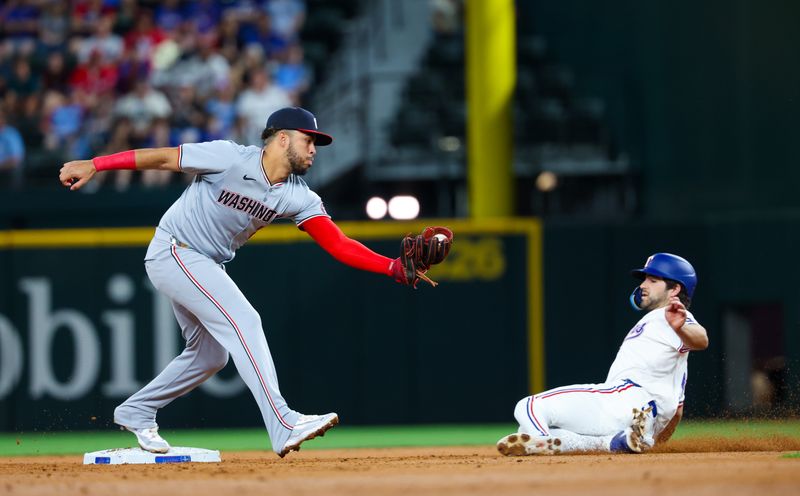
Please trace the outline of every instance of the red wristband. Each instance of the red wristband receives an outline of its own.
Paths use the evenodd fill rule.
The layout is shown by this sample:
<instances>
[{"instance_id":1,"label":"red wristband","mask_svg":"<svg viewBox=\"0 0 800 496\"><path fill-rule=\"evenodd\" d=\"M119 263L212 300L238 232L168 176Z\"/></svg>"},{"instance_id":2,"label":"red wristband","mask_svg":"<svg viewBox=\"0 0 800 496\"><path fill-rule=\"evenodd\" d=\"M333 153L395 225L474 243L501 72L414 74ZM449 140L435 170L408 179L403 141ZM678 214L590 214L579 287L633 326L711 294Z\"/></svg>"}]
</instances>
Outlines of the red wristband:
<instances>
[{"instance_id":1,"label":"red wristband","mask_svg":"<svg viewBox=\"0 0 800 496\"><path fill-rule=\"evenodd\" d=\"M127 169L136 169L135 150L128 150L130 151L121 152L110 155L93 158L92 161L97 171Z\"/></svg>"}]
</instances>

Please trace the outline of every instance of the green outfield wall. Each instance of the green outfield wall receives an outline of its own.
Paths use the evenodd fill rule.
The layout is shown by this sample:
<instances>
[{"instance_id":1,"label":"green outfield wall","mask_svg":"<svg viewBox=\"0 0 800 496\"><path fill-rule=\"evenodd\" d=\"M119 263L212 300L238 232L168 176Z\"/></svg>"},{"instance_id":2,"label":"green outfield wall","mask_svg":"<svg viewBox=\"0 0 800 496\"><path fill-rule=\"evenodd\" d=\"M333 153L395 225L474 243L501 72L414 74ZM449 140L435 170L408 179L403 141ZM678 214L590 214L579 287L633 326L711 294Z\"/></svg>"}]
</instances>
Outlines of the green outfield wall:
<instances>
[{"instance_id":1,"label":"green outfield wall","mask_svg":"<svg viewBox=\"0 0 800 496\"><path fill-rule=\"evenodd\" d=\"M303 412L336 411L351 424L508 421L516 399L544 385L541 274L541 226L534 220L473 221L440 221L458 232L448 263L429 272L442 285L411 290L380 275L360 272L336 262L293 225L274 225L256 235L226 268L261 315L283 392L292 407ZM4 231L0 237L0 430L58 430L110 425L114 407L153 377L183 346L169 303L154 291L147 280L142 260L154 228ZM216 377L159 413L159 423L173 427L247 426L260 424L260 415L231 364ZM401 235L424 227L421 223L342 223L343 230L380 253L396 254Z\"/></svg>"}]
</instances>

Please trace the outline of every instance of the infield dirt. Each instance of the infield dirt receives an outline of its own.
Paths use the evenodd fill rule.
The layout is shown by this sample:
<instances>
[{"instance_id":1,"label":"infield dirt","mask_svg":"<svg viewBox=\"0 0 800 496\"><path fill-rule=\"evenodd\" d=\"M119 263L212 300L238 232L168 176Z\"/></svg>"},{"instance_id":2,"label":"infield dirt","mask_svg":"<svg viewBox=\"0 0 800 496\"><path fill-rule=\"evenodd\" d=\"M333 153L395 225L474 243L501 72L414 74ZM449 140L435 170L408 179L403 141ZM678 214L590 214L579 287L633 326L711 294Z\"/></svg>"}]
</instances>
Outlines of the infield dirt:
<instances>
[{"instance_id":1,"label":"infield dirt","mask_svg":"<svg viewBox=\"0 0 800 496\"><path fill-rule=\"evenodd\" d=\"M502 457L490 446L384 449L312 450L293 453L282 460L271 452L222 452L223 462L218 464L123 465L111 466L82 465L82 456L0 458L0 494L20 496L35 495L102 495L239 496L279 494L284 495L489 495L496 496L541 494L549 496L567 494L605 495L644 494L695 496L707 495L800 494L800 458L789 458L781 455L800 449L800 439L774 438L740 442L728 440L675 441L656 451L640 455L586 454L531 457Z\"/></svg>"}]
</instances>

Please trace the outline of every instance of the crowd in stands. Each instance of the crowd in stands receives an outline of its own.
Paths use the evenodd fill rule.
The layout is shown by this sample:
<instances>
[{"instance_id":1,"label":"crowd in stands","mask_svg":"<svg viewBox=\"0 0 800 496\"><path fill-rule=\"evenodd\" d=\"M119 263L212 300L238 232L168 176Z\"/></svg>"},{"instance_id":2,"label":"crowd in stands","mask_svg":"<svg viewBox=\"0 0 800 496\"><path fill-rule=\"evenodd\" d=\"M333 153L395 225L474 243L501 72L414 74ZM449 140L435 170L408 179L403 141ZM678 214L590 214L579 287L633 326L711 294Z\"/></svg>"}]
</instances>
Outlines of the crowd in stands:
<instances>
[{"instance_id":1,"label":"crowd in stands","mask_svg":"<svg viewBox=\"0 0 800 496\"><path fill-rule=\"evenodd\" d=\"M176 146L181 143L227 138L242 144L257 145L267 116L275 109L290 105L301 105L313 76L305 61L299 36L306 14L305 0L199 0L195 1L89 0L4 0L0 5L0 177L14 188L22 186L39 168L55 178L62 162L143 147ZM172 174L153 171L137 175L120 171L94 187L126 189L134 180L150 187L173 182Z\"/></svg>"}]
</instances>

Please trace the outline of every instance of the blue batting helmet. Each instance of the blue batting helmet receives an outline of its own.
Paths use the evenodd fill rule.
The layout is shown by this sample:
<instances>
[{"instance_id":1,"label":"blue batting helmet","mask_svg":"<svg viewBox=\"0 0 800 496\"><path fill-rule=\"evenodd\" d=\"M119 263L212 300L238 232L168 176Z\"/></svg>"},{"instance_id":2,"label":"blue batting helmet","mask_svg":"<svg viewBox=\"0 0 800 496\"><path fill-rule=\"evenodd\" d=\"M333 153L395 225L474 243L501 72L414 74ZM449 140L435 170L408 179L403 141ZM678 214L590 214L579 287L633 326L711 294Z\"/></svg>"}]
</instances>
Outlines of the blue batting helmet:
<instances>
[{"instance_id":1,"label":"blue batting helmet","mask_svg":"<svg viewBox=\"0 0 800 496\"><path fill-rule=\"evenodd\" d=\"M643 268L632 270L631 274L635 277L641 280L647 275L652 275L665 279L678 282L684 287L689 298L692 298L697 282L697 278L696 273L692 265L685 259L679 256L668 253L657 253L649 256ZM634 307L638 309L641 302L641 290L637 287L631 296L631 302Z\"/></svg>"}]
</instances>

